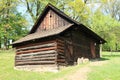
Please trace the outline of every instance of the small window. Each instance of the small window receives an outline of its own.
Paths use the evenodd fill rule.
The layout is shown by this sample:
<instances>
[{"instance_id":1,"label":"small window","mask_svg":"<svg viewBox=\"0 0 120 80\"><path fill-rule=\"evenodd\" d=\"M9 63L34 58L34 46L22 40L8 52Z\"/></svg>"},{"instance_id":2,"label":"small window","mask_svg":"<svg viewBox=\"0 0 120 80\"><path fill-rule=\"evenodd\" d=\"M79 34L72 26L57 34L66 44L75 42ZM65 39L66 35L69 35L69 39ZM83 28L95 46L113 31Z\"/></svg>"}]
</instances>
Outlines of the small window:
<instances>
[{"instance_id":1,"label":"small window","mask_svg":"<svg viewBox=\"0 0 120 80\"><path fill-rule=\"evenodd\" d=\"M52 16L53 15L50 15L50 19Z\"/></svg>"}]
</instances>

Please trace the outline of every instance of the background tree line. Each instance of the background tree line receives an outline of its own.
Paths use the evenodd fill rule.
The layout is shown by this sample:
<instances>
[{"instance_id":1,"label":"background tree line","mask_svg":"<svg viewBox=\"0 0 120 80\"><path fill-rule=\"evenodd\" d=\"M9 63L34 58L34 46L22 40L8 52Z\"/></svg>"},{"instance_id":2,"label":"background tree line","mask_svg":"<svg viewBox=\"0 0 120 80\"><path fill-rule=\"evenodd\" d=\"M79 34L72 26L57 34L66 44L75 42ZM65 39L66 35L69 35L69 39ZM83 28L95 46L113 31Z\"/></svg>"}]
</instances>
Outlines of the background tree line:
<instances>
[{"instance_id":1,"label":"background tree line","mask_svg":"<svg viewBox=\"0 0 120 80\"><path fill-rule=\"evenodd\" d=\"M107 43L103 45L103 49L106 50L110 51L114 50L115 51L119 51L120 49L120 36L119 38L120 32L120 0L0 0L0 48L9 49L10 43L26 35L31 28L33 24L36 20L46 5L49 3L53 4L55 6L64 12L68 15L75 20L76 20L81 23L82 23L92 30L94 31L107 41ZM23 8L24 12L23 14L22 10Z\"/></svg>"}]
</instances>

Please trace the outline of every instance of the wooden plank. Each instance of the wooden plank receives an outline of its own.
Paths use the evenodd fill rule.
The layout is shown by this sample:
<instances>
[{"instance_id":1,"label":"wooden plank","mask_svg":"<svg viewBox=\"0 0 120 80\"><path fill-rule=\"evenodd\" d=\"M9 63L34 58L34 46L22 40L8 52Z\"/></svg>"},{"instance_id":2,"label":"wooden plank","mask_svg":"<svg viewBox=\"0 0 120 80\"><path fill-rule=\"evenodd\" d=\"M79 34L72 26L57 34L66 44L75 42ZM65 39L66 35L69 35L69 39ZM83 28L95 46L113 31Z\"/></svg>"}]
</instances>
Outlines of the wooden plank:
<instances>
[{"instance_id":1,"label":"wooden plank","mask_svg":"<svg viewBox=\"0 0 120 80\"><path fill-rule=\"evenodd\" d=\"M16 62L16 64L28 64L35 63L33 64L37 63L41 64L42 63L46 64L49 63L50 64L51 63L55 63L55 61L30 61L28 62Z\"/></svg>"},{"instance_id":2,"label":"wooden plank","mask_svg":"<svg viewBox=\"0 0 120 80\"><path fill-rule=\"evenodd\" d=\"M65 50L60 48L57 48L58 51L62 51L65 52Z\"/></svg>"},{"instance_id":3,"label":"wooden plank","mask_svg":"<svg viewBox=\"0 0 120 80\"><path fill-rule=\"evenodd\" d=\"M16 49L23 48L31 46L40 45L49 43L53 43L57 41L55 40L51 40L47 41L38 43L34 43L33 45L33 43L21 46L17 47L16 48Z\"/></svg>"},{"instance_id":4,"label":"wooden plank","mask_svg":"<svg viewBox=\"0 0 120 80\"><path fill-rule=\"evenodd\" d=\"M65 62L65 59L57 59L57 62Z\"/></svg>"},{"instance_id":5,"label":"wooden plank","mask_svg":"<svg viewBox=\"0 0 120 80\"><path fill-rule=\"evenodd\" d=\"M57 55L58 54L49 54L47 55L40 55L39 56L37 55L32 57L38 58L45 57L53 57Z\"/></svg>"},{"instance_id":6,"label":"wooden plank","mask_svg":"<svg viewBox=\"0 0 120 80\"><path fill-rule=\"evenodd\" d=\"M65 51L60 49L57 49L58 52L65 53Z\"/></svg>"},{"instance_id":7,"label":"wooden plank","mask_svg":"<svg viewBox=\"0 0 120 80\"><path fill-rule=\"evenodd\" d=\"M16 52L18 54L22 54L29 53L42 51L49 50L55 50L56 49L56 45L55 47L44 48L31 50L24 51Z\"/></svg>"},{"instance_id":8,"label":"wooden plank","mask_svg":"<svg viewBox=\"0 0 120 80\"><path fill-rule=\"evenodd\" d=\"M31 61L29 62L34 61L47 61L56 60L54 59L48 59L44 60L16 60L16 62L28 62Z\"/></svg>"},{"instance_id":9,"label":"wooden plank","mask_svg":"<svg viewBox=\"0 0 120 80\"><path fill-rule=\"evenodd\" d=\"M50 28L48 29L52 29L53 26L51 25L53 24L52 17L52 11L50 9L50 16L49 14L50 22Z\"/></svg>"},{"instance_id":10,"label":"wooden plank","mask_svg":"<svg viewBox=\"0 0 120 80\"><path fill-rule=\"evenodd\" d=\"M53 28L55 28L55 21L56 23L55 17L55 13L53 11Z\"/></svg>"},{"instance_id":11,"label":"wooden plank","mask_svg":"<svg viewBox=\"0 0 120 80\"><path fill-rule=\"evenodd\" d=\"M57 39L57 42L62 43L64 43L64 40L61 39Z\"/></svg>"},{"instance_id":12,"label":"wooden plank","mask_svg":"<svg viewBox=\"0 0 120 80\"><path fill-rule=\"evenodd\" d=\"M47 57L35 58L28 58L16 59L16 61L37 61L50 60L55 60L56 57L55 56L53 57Z\"/></svg>"},{"instance_id":13,"label":"wooden plank","mask_svg":"<svg viewBox=\"0 0 120 80\"><path fill-rule=\"evenodd\" d=\"M48 14L46 16L46 21L45 19L46 25L46 27L50 27L48 26L49 24L49 11Z\"/></svg>"},{"instance_id":14,"label":"wooden plank","mask_svg":"<svg viewBox=\"0 0 120 80\"><path fill-rule=\"evenodd\" d=\"M61 59L65 59L65 56L64 55L60 55L56 58Z\"/></svg>"},{"instance_id":15,"label":"wooden plank","mask_svg":"<svg viewBox=\"0 0 120 80\"><path fill-rule=\"evenodd\" d=\"M56 53L56 50L48 50L50 51L45 51L37 52L26 54L20 54L15 56L24 56L33 55L42 54L40 55L44 54L43 55L45 54Z\"/></svg>"},{"instance_id":16,"label":"wooden plank","mask_svg":"<svg viewBox=\"0 0 120 80\"><path fill-rule=\"evenodd\" d=\"M68 64L64 63L58 63L59 66L66 66Z\"/></svg>"},{"instance_id":17,"label":"wooden plank","mask_svg":"<svg viewBox=\"0 0 120 80\"><path fill-rule=\"evenodd\" d=\"M63 46L65 45L61 43L57 43L58 46Z\"/></svg>"},{"instance_id":18,"label":"wooden plank","mask_svg":"<svg viewBox=\"0 0 120 80\"><path fill-rule=\"evenodd\" d=\"M25 57L16 57L16 59L27 59L32 58L36 58L49 57L54 57L58 54L48 54L46 55L38 55Z\"/></svg>"},{"instance_id":19,"label":"wooden plank","mask_svg":"<svg viewBox=\"0 0 120 80\"><path fill-rule=\"evenodd\" d=\"M15 66L19 66L30 65L32 67L31 65L48 65L46 66L57 65L54 63L24 63L26 64L22 63L24 64L15 64Z\"/></svg>"},{"instance_id":20,"label":"wooden plank","mask_svg":"<svg viewBox=\"0 0 120 80\"><path fill-rule=\"evenodd\" d=\"M56 46L56 45L55 41L54 43L43 44L41 45L33 46L22 48L16 50L18 51L30 49L34 49L38 48L47 47Z\"/></svg>"},{"instance_id":21,"label":"wooden plank","mask_svg":"<svg viewBox=\"0 0 120 80\"><path fill-rule=\"evenodd\" d=\"M64 46L59 46L58 44L57 49L59 49L64 50Z\"/></svg>"},{"instance_id":22,"label":"wooden plank","mask_svg":"<svg viewBox=\"0 0 120 80\"><path fill-rule=\"evenodd\" d=\"M60 52L58 52L58 55L64 55L64 53Z\"/></svg>"}]
</instances>

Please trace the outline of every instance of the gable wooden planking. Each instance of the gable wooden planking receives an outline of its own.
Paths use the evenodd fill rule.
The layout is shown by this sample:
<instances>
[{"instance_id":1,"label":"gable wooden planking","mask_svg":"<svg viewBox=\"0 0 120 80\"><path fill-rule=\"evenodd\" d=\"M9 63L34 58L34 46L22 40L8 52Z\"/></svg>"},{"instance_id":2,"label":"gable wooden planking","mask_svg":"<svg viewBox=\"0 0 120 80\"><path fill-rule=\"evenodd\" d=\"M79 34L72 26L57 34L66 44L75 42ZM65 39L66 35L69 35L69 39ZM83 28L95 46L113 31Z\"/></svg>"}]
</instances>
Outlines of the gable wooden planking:
<instances>
[{"instance_id":1,"label":"gable wooden planking","mask_svg":"<svg viewBox=\"0 0 120 80\"><path fill-rule=\"evenodd\" d=\"M69 22L65 20L60 16L51 10L48 11L48 12L39 26L37 30L37 32L42 31L40 30L45 30L52 29L57 27L61 27L69 24Z\"/></svg>"}]
</instances>

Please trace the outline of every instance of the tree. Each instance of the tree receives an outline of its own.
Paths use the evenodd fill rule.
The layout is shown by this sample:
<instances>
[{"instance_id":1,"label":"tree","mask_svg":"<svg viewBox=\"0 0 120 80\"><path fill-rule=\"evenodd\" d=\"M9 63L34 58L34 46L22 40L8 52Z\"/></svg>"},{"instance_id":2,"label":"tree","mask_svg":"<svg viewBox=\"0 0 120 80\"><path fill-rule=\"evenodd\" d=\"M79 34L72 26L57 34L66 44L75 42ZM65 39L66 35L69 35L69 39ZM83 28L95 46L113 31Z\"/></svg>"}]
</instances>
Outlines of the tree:
<instances>
[{"instance_id":1,"label":"tree","mask_svg":"<svg viewBox=\"0 0 120 80\"><path fill-rule=\"evenodd\" d=\"M90 26L93 31L94 31L107 41L107 43L103 46L104 50L110 50L108 51L116 50L117 46L115 45L118 44L116 45L120 44L120 42L116 40L120 40L119 39L118 33L120 36L119 32L120 32L119 28L118 31L116 28L118 28L119 25L120 27L120 22L116 20L109 15L104 15L102 12L98 11L97 11L93 14L95 15L91 18L91 22L92 22ZM117 33L115 32L117 31Z\"/></svg>"},{"instance_id":2,"label":"tree","mask_svg":"<svg viewBox=\"0 0 120 80\"><path fill-rule=\"evenodd\" d=\"M16 36L20 36L24 35L24 29L26 33L25 23L26 25L26 20L22 17L20 13L17 12L15 3L17 3L17 1L15 0L2 0L1 3L2 7L3 6L1 9L2 11L0 13L1 14L0 17L0 41L4 48L7 49L9 48L10 42L8 41L17 39ZM21 33L20 32L21 31L23 30L23 34L22 31ZM21 34L19 34L17 33L20 33Z\"/></svg>"},{"instance_id":3,"label":"tree","mask_svg":"<svg viewBox=\"0 0 120 80\"><path fill-rule=\"evenodd\" d=\"M106 12L106 13L111 15L112 18L116 18L115 19L120 21L120 0L106 0L106 2L105 0L103 4L102 4L104 12Z\"/></svg>"},{"instance_id":4,"label":"tree","mask_svg":"<svg viewBox=\"0 0 120 80\"><path fill-rule=\"evenodd\" d=\"M69 4L70 10L69 14L73 19L78 21L79 22L83 23L87 25L88 22L86 21L88 21L90 16L89 17L90 13L90 10L86 4L87 2L87 0L83 1L84 0L73 0L75 1L71 1ZM80 5L75 5L78 4Z\"/></svg>"},{"instance_id":5,"label":"tree","mask_svg":"<svg viewBox=\"0 0 120 80\"><path fill-rule=\"evenodd\" d=\"M46 4L51 3L56 5L57 4L57 0L21 0L22 4L25 6L28 13L29 14L30 14L31 19L32 17L33 24L39 16Z\"/></svg>"}]
</instances>

